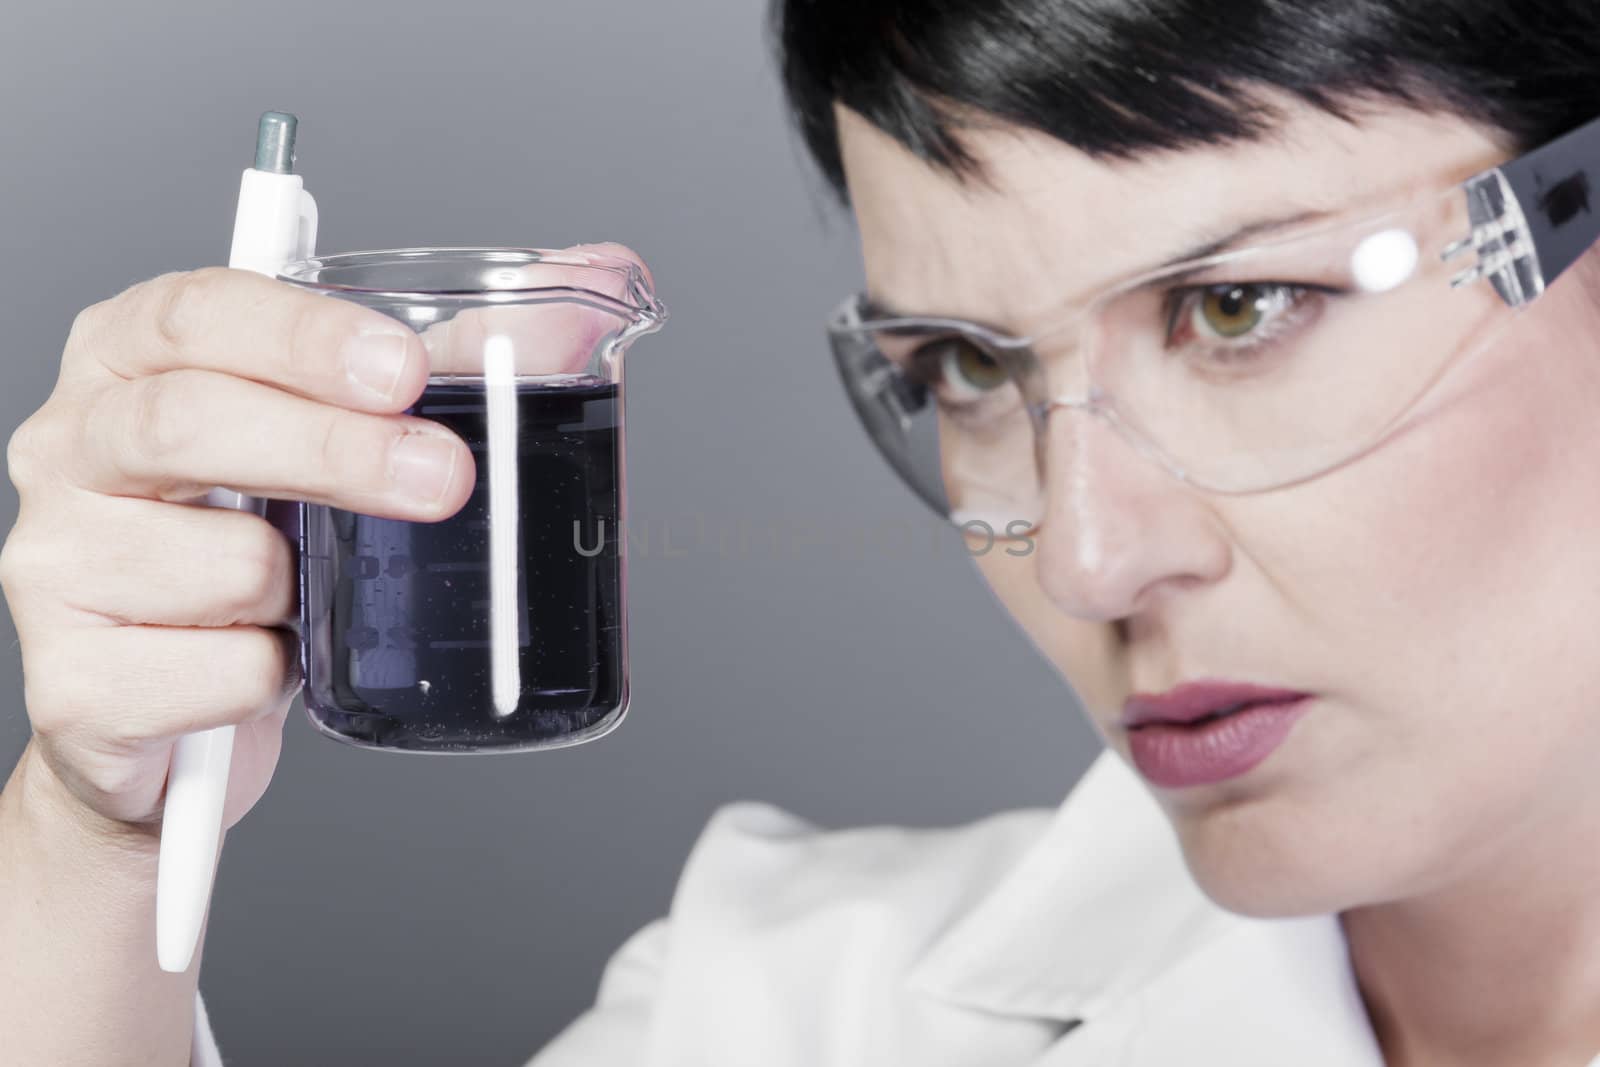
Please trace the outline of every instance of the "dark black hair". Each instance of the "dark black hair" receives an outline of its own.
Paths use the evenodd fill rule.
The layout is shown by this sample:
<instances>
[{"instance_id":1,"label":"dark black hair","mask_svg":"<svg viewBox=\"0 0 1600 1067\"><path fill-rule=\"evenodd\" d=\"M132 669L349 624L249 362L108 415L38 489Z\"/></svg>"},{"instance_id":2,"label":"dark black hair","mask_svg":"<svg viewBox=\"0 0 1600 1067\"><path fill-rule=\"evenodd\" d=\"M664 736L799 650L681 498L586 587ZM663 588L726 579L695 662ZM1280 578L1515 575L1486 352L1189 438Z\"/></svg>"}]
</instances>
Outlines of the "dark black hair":
<instances>
[{"instance_id":1,"label":"dark black hair","mask_svg":"<svg viewBox=\"0 0 1600 1067\"><path fill-rule=\"evenodd\" d=\"M1394 101L1423 110L1450 113L1500 130L1512 150L1527 150L1600 114L1600 0L772 0L772 33L794 118L818 166L842 199L846 196L833 103L843 103L933 165L967 175L978 169L960 139L960 127L973 116L1039 130L1098 157L1129 158L1146 152L1257 138L1269 132L1277 117L1269 101L1283 93L1349 119L1362 102Z\"/></svg>"}]
</instances>

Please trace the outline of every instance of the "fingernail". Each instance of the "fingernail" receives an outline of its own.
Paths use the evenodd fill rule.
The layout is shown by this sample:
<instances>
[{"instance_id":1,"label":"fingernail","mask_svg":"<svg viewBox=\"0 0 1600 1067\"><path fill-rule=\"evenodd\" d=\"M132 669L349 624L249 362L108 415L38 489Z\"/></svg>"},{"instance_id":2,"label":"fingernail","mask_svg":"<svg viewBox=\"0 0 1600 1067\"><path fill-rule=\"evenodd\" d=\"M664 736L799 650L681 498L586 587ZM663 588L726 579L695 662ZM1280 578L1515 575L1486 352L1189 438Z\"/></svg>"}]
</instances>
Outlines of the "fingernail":
<instances>
[{"instance_id":1,"label":"fingernail","mask_svg":"<svg viewBox=\"0 0 1600 1067\"><path fill-rule=\"evenodd\" d=\"M346 372L351 381L382 400L392 400L409 358L406 340L403 335L386 332L363 332L351 338L343 345L341 352Z\"/></svg>"},{"instance_id":2,"label":"fingernail","mask_svg":"<svg viewBox=\"0 0 1600 1067\"><path fill-rule=\"evenodd\" d=\"M453 442L427 433L413 433L400 438L391 449L389 472L393 485L402 492L425 504L436 504L445 496L453 479L457 452Z\"/></svg>"}]
</instances>

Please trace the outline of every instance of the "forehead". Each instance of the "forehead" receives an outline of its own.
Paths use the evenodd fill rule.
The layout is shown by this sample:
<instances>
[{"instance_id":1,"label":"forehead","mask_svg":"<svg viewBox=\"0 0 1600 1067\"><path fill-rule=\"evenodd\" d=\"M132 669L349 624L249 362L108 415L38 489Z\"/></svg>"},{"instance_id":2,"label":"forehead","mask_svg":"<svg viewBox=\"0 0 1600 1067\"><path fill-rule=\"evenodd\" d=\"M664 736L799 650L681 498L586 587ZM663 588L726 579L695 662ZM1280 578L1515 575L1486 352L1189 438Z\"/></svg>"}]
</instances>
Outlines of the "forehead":
<instances>
[{"instance_id":1,"label":"forehead","mask_svg":"<svg viewBox=\"0 0 1600 1067\"><path fill-rule=\"evenodd\" d=\"M962 132L964 142L983 167L983 177L961 179L929 166L854 112L838 108L841 147L872 296L897 310L977 319L1020 332L1037 317L1252 222L1306 212L1339 212L1439 181L1464 179L1506 157L1490 133L1460 119L1397 108L1368 111L1351 123L1305 105L1285 104L1286 119L1267 140L1154 154L1132 161L1096 160L1042 133L998 126Z\"/></svg>"}]
</instances>

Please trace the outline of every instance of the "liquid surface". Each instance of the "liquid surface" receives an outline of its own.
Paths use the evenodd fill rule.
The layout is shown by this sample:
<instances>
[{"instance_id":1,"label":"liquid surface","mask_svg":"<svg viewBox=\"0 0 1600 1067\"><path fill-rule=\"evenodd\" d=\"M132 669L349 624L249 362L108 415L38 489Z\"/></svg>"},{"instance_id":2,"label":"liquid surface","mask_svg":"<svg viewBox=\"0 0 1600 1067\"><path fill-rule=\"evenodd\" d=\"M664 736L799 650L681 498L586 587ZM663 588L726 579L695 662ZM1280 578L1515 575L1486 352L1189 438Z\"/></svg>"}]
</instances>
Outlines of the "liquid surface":
<instances>
[{"instance_id":1,"label":"liquid surface","mask_svg":"<svg viewBox=\"0 0 1600 1067\"><path fill-rule=\"evenodd\" d=\"M481 380L441 380L429 384L411 413L439 422L461 436L473 450L478 472L472 496L458 514L435 525L383 519L308 505L304 518L305 581L302 589L307 709L320 727L356 743L404 749L450 751L559 745L603 732L621 712L626 699L624 584L619 534L622 507L617 384L589 377L520 380L498 409L492 436L489 399Z\"/></svg>"}]
</instances>

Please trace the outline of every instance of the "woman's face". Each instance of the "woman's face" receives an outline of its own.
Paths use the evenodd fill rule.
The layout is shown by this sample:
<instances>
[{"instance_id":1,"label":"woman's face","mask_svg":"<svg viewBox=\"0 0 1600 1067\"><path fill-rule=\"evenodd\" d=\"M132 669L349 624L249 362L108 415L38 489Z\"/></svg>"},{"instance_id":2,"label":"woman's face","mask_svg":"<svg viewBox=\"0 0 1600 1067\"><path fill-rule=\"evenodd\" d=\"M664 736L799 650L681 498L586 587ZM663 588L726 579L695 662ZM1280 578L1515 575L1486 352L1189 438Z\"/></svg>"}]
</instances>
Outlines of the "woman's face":
<instances>
[{"instance_id":1,"label":"woman's face","mask_svg":"<svg viewBox=\"0 0 1600 1067\"><path fill-rule=\"evenodd\" d=\"M1600 807L1600 660L1592 647L1600 606L1600 317L1587 262L1574 270L1483 352L1453 368L1402 431L1354 463L1295 487L1242 496L1209 495L1185 485L1135 453L1102 419L1063 409L1065 448L1052 448L1048 516L1028 557L988 551L977 562L997 595L1071 684L1109 745L1128 758L1130 733L1119 720L1130 693L1162 693L1195 679L1237 681L1313 694L1279 747L1248 771L1204 786L1152 787L1171 818L1197 880L1223 906L1260 915L1334 911L1434 892L1475 872L1561 848L1562 830ZM965 182L929 167L849 110L839 111L844 158L872 295L900 310L971 318L1020 332L1065 299L1166 261L1205 234L1303 209L1326 209L1471 174L1505 157L1492 137L1459 120L1402 110L1374 111L1354 125L1293 105L1277 135L1256 144L1154 155L1133 163L1099 162L1043 135L993 128L966 135L987 179Z\"/></svg>"}]
</instances>

